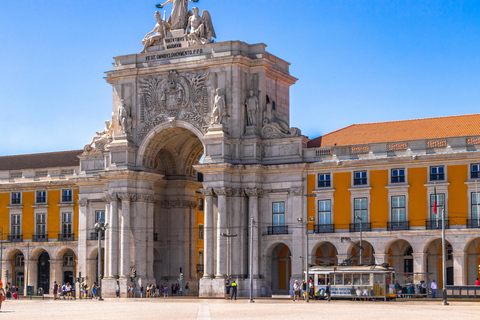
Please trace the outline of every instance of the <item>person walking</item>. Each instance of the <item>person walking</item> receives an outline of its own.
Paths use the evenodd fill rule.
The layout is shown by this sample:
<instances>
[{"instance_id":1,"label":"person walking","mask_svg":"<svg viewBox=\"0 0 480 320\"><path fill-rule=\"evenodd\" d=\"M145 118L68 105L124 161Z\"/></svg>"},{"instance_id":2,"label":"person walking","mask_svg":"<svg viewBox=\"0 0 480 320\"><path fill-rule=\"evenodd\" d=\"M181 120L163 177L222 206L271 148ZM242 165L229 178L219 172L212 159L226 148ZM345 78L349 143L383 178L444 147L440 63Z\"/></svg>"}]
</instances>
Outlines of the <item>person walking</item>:
<instances>
[{"instance_id":1,"label":"person walking","mask_svg":"<svg viewBox=\"0 0 480 320\"><path fill-rule=\"evenodd\" d=\"M293 299L294 303L296 298L298 302L299 301L300 293L300 285L299 285L297 280L296 279L293 286L294 296L295 297Z\"/></svg>"},{"instance_id":2,"label":"person walking","mask_svg":"<svg viewBox=\"0 0 480 320\"><path fill-rule=\"evenodd\" d=\"M93 282L93 283L91 291L92 295L92 299L96 299L97 297L96 298L97 291L97 287L96 282Z\"/></svg>"},{"instance_id":3,"label":"person walking","mask_svg":"<svg viewBox=\"0 0 480 320\"><path fill-rule=\"evenodd\" d=\"M187 282L185 286L185 290L187 296L189 292L189 283Z\"/></svg>"},{"instance_id":4,"label":"person walking","mask_svg":"<svg viewBox=\"0 0 480 320\"><path fill-rule=\"evenodd\" d=\"M235 300L237 300L237 284L234 279L231 285L232 292L231 297L231 301L235 296Z\"/></svg>"},{"instance_id":5,"label":"person walking","mask_svg":"<svg viewBox=\"0 0 480 320\"><path fill-rule=\"evenodd\" d=\"M302 285L302 296L305 301L306 301L306 295L308 294L307 291L307 285L305 281L306 280L303 280Z\"/></svg>"},{"instance_id":6,"label":"person walking","mask_svg":"<svg viewBox=\"0 0 480 320\"><path fill-rule=\"evenodd\" d=\"M326 291L327 301L330 302L331 300L331 286L330 282L328 282L326 287Z\"/></svg>"},{"instance_id":7,"label":"person walking","mask_svg":"<svg viewBox=\"0 0 480 320\"><path fill-rule=\"evenodd\" d=\"M435 281L436 280L433 280L430 287L432 292L432 298L436 298L437 285Z\"/></svg>"}]
</instances>

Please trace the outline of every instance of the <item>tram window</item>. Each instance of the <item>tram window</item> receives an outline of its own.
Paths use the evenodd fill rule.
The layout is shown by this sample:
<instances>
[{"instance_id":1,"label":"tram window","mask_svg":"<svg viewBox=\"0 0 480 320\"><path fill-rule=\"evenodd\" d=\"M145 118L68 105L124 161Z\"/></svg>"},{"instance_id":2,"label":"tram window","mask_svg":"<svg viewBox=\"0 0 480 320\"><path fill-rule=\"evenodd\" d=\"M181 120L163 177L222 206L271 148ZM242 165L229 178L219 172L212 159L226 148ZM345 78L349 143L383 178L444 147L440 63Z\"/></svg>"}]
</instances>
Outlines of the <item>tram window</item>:
<instances>
[{"instance_id":1,"label":"tram window","mask_svg":"<svg viewBox=\"0 0 480 320\"><path fill-rule=\"evenodd\" d=\"M318 275L318 285L324 285L326 284L326 280L325 275Z\"/></svg>"},{"instance_id":2,"label":"tram window","mask_svg":"<svg viewBox=\"0 0 480 320\"><path fill-rule=\"evenodd\" d=\"M353 285L361 285L361 275L359 274L353 274Z\"/></svg>"},{"instance_id":3,"label":"tram window","mask_svg":"<svg viewBox=\"0 0 480 320\"><path fill-rule=\"evenodd\" d=\"M343 285L343 274L335 274L335 285Z\"/></svg>"},{"instance_id":4,"label":"tram window","mask_svg":"<svg viewBox=\"0 0 480 320\"><path fill-rule=\"evenodd\" d=\"M370 285L370 275L368 274L362 274L362 284L366 285Z\"/></svg>"},{"instance_id":5,"label":"tram window","mask_svg":"<svg viewBox=\"0 0 480 320\"><path fill-rule=\"evenodd\" d=\"M344 274L344 284L347 285L351 285L352 283L352 275L350 274Z\"/></svg>"}]
</instances>

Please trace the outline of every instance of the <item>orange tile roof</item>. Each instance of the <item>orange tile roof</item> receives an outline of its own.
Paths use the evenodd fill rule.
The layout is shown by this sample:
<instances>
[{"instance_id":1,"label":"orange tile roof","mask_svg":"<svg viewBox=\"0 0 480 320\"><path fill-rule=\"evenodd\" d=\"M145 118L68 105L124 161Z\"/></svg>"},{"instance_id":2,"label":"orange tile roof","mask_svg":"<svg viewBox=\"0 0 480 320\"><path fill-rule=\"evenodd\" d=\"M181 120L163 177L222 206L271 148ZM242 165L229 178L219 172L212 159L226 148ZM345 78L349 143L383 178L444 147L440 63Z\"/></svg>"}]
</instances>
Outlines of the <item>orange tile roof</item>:
<instances>
[{"instance_id":1,"label":"orange tile roof","mask_svg":"<svg viewBox=\"0 0 480 320\"><path fill-rule=\"evenodd\" d=\"M473 114L469 115L463 115L409 120L395 121L374 123L356 124L340 129L309 141L308 147L340 146L403 141L446 138L451 137L475 136L480 135L480 114Z\"/></svg>"},{"instance_id":2,"label":"orange tile roof","mask_svg":"<svg viewBox=\"0 0 480 320\"><path fill-rule=\"evenodd\" d=\"M79 161L78 156L82 154L83 150L75 150L71 151L55 152L48 153L30 154L7 156L0 157L0 171L7 170L38 169L57 167L64 167L79 166Z\"/></svg>"}]
</instances>

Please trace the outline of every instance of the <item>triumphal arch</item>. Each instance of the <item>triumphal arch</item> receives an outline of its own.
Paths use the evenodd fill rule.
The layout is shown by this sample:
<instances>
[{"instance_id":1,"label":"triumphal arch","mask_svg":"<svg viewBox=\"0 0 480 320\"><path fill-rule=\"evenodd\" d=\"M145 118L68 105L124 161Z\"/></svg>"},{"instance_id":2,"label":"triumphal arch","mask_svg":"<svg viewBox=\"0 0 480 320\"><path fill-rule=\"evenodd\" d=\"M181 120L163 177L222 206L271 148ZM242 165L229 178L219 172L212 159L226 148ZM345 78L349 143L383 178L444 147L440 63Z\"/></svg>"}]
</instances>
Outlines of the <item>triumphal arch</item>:
<instances>
[{"instance_id":1,"label":"triumphal arch","mask_svg":"<svg viewBox=\"0 0 480 320\"><path fill-rule=\"evenodd\" d=\"M235 278L241 283L249 277L248 238L252 236L254 290L259 294L266 276L261 272L269 262L262 261L261 226L261 202L266 192L289 199L288 206L301 213L303 203L302 150L307 140L298 129L289 127L289 87L297 81L289 72L289 63L267 52L264 44L251 45L240 41L215 42L214 18L205 10L186 8L182 1L173 1L171 14L168 18L155 11L156 25L143 39L138 53L116 57L112 71L106 72L106 81L113 86L113 112L103 131L97 133L80 157L80 173L76 181L79 187L79 229L91 229L94 222L87 213L94 206L105 206L105 219L108 224L105 236L103 292L105 296L115 296L117 289L123 297L131 283L132 269L136 271L135 284L166 283L178 280L180 274L200 296L222 296L225 277ZM198 192L204 196L204 266L202 280L195 281L197 229L194 218ZM87 272L88 255L86 233L79 233L79 271ZM248 227L252 217L256 224L254 234L249 234Z\"/></svg>"}]
</instances>

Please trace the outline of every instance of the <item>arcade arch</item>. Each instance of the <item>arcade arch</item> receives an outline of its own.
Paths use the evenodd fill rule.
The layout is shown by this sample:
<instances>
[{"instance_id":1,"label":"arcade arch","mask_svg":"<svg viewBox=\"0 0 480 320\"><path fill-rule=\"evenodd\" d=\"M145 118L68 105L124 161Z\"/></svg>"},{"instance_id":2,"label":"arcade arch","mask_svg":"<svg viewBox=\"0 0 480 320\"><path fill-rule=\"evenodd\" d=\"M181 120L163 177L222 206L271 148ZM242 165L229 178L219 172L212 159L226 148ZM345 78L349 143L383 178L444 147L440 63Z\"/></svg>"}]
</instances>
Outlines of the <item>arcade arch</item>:
<instances>
[{"instance_id":1,"label":"arcade arch","mask_svg":"<svg viewBox=\"0 0 480 320\"><path fill-rule=\"evenodd\" d=\"M310 262L314 264L317 265L338 265L337 254L338 254L337 249L331 242L324 242L319 244L318 244L314 247L312 251L314 259L315 260Z\"/></svg>"},{"instance_id":2,"label":"arcade arch","mask_svg":"<svg viewBox=\"0 0 480 320\"><path fill-rule=\"evenodd\" d=\"M280 243L275 245L272 251L270 256L271 266L271 274L270 272L272 286L271 289L273 294L289 294L290 280L292 272L291 259L291 252L289 247L286 244Z\"/></svg>"},{"instance_id":3,"label":"arcade arch","mask_svg":"<svg viewBox=\"0 0 480 320\"><path fill-rule=\"evenodd\" d=\"M466 246L465 252L466 254L466 278L465 283L468 285L475 285L476 278L480 278L480 271L478 266L480 265L480 238L475 238L470 241Z\"/></svg>"},{"instance_id":4,"label":"arcade arch","mask_svg":"<svg viewBox=\"0 0 480 320\"><path fill-rule=\"evenodd\" d=\"M374 258L375 251L371 243L367 241L363 240L362 243L363 249L364 250L360 250L360 243L359 241L353 243L350 247L348 251L349 257L350 255L350 260L353 265L357 265L360 264L359 255L360 251L361 251L362 255L362 265L374 265L375 263L375 256Z\"/></svg>"},{"instance_id":5,"label":"arcade arch","mask_svg":"<svg viewBox=\"0 0 480 320\"><path fill-rule=\"evenodd\" d=\"M426 271L429 275L429 280L435 279L438 284L439 288L443 287L443 276L442 257L443 253L442 246L442 240L440 237L429 242L426 246L424 251L427 255L426 260ZM453 248L450 242L446 241L447 255L446 267L447 271L447 285L453 285L454 283L453 251Z\"/></svg>"}]
</instances>

